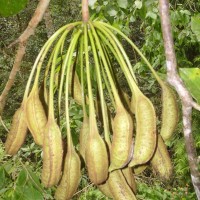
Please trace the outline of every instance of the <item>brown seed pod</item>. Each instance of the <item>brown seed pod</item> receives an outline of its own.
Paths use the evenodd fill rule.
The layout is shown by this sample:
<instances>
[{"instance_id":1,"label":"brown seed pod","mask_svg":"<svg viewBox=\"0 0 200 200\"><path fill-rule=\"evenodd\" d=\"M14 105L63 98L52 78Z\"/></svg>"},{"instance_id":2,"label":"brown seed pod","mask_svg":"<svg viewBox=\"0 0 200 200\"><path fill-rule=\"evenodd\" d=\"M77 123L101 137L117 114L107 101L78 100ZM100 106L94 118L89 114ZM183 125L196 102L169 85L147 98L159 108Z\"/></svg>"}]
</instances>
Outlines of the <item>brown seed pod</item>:
<instances>
[{"instance_id":1,"label":"brown seed pod","mask_svg":"<svg viewBox=\"0 0 200 200\"><path fill-rule=\"evenodd\" d=\"M85 161L85 152L87 141L89 130L89 120L86 114L83 119L82 127L81 127L79 139L79 145L80 143L79 151L84 161Z\"/></svg>"},{"instance_id":2,"label":"brown seed pod","mask_svg":"<svg viewBox=\"0 0 200 200\"><path fill-rule=\"evenodd\" d=\"M98 189L106 196L113 199L113 196L111 191L109 187L108 181L106 181L106 182L100 185L97 185Z\"/></svg>"},{"instance_id":3,"label":"brown seed pod","mask_svg":"<svg viewBox=\"0 0 200 200\"><path fill-rule=\"evenodd\" d=\"M77 104L82 105L83 102L82 97L82 87L79 80L78 76L76 72L72 72L71 70L71 76L70 76L71 78L69 86L70 90L69 91L72 95L74 99Z\"/></svg>"},{"instance_id":4,"label":"brown seed pod","mask_svg":"<svg viewBox=\"0 0 200 200\"><path fill-rule=\"evenodd\" d=\"M130 104L130 109L133 114L135 114L135 100L133 96L132 97Z\"/></svg>"},{"instance_id":5,"label":"brown seed pod","mask_svg":"<svg viewBox=\"0 0 200 200\"><path fill-rule=\"evenodd\" d=\"M156 130L156 116L154 108L150 100L145 96L141 93L139 93L135 99L135 106L136 128L136 135L134 149L134 153L132 161L129 163L129 167L133 167L134 166L143 164L149 161L152 157L155 150L157 137Z\"/></svg>"},{"instance_id":6,"label":"brown seed pod","mask_svg":"<svg viewBox=\"0 0 200 200\"><path fill-rule=\"evenodd\" d=\"M127 167L123 169L122 170L122 174L123 174L125 179L127 183L134 193L135 195L136 193L136 184L133 172L132 173L132 168Z\"/></svg>"},{"instance_id":7,"label":"brown seed pod","mask_svg":"<svg viewBox=\"0 0 200 200\"><path fill-rule=\"evenodd\" d=\"M162 137L159 135L158 134L158 139L157 146L156 150L151 160L150 159L150 163L152 167L158 175L162 180L168 180L172 177L172 173L173 169L171 160L165 144L163 141Z\"/></svg>"},{"instance_id":8,"label":"brown seed pod","mask_svg":"<svg viewBox=\"0 0 200 200\"><path fill-rule=\"evenodd\" d=\"M178 107L175 95L172 89L166 84L165 83L162 87L162 122L161 129L160 133L164 141L170 139L173 134L173 133L178 122Z\"/></svg>"},{"instance_id":9,"label":"brown seed pod","mask_svg":"<svg viewBox=\"0 0 200 200\"><path fill-rule=\"evenodd\" d=\"M92 182L97 185L103 183L107 179L108 175L108 155L105 143L101 137L98 132L98 129L95 123L90 123L90 132L88 136L88 142L87 140L85 159L86 157L86 164L88 171L89 177Z\"/></svg>"},{"instance_id":10,"label":"brown seed pod","mask_svg":"<svg viewBox=\"0 0 200 200\"><path fill-rule=\"evenodd\" d=\"M108 181L109 187L112 193L113 197L113 199L118 200L136 200L136 198L133 192L129 186L128 185L121 171L122 170L116 170L111 172L110 172Z\"/></svg>"},{"instance_id":11,"label":"brown seed pod","mask_svg":"<svg viewBox=\"0 0 200 200\"><path fill-rule=\"evenodd\" d=\"M35 143L42 146L43 144L43 139L44 129L46 125L47 121L45 111L41 102L39 98L39 92L37 87L35 87L31 92L27 100L26 105L26 110L27 124L30 131L34 139Z\"/></svg>"},{"instance_id":12,"label":"brown seed pod","mask_svg":"<svg viewBox=\"0 0 200 200\"><path fill-rule=\"evenodd\" d=\"M7 136L7 138L5 144L5 149L7 154L12 155L16 154L17 152L20 148L24 142L25 139L27 134L27 130L26 117L23 103L20 108L16 111L13 117L13 118L10 130Z\"/></svg>"},{"instance_id":13,"label":"brown seed pod","mask_svg":"<svg viewBox=\"0 0 200 200\"><path fill-rule=\"evenodd\" d=\"M140 165L136 166L133 168L134 174L138 175L145 171L145 170L148 166L150 164L142 164L144 165Z\"/></svg>"},{"instance_id":14,"label":"brown seed pod","mask_svg":"<svg viewBox=\"0 0 200 200\"><path fill-rule=\"evenodd\" d=\"M63 155L62 140L61 133L58 126L55 121L54 119L49 118L45 128L43 146L43 159L42 178L42 183L43 183L45 187L50 187L58 183L58 182L60 178L62 162Z\"/></svg>"},{"instance_id":15,"label":"brown seed pod","mask_svg":"<svg viewBox=\"0 0 200 200\"><path fill-rule=\"evenodd\" d=\"M80 159L76 152L75 151L73 147L71 150L72 151L67 152L66 159L65 157L64 169L62 177L60 183L57 188L56 190L55 197L56 200L68 200L72 198L78 187L80 181L81 175L81 166Z\"/></svg>"},{"instance_id":16,"label":"brown seed pod","mask_svg":"<svg viewBox=\"0 0 200 200\"><path fill-rule=\"evenodd\" d=\"M110 171L117 169L122 168L128 164L132 157L133 147L133 138L132 140L133 132L133 123L131 118L128 112L122 107L121 107L117 109L115 119L114 117L113 126L113 137L111 147L111 163L109 168L109 172Z\"/></svg>"}]
</instances>

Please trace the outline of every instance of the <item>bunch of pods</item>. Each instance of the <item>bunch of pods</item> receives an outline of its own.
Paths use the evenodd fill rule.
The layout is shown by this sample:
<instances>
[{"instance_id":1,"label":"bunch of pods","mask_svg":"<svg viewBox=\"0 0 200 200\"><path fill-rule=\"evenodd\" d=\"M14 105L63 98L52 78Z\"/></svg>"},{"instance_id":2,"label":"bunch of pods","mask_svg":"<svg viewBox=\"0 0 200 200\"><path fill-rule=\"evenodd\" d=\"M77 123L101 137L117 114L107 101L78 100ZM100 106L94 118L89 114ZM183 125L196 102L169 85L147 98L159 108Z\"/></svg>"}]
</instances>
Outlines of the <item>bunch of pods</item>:
<instances>
[{"instance_id":1,"label":"bunch of pods","mask_svg":"<svg viewBox=\"0 0 200 200\"><path fill-rule=\"evenodd\" d=\"M71 199L78 187L81 177L81 156L84 162L89 178L106 196L118 200L131 200L136 199L136 184L133 173L141 173L149 164L162 180L168 180L172 174L172 164L165 143L173 134L178 118L178 112L176 98L171 88L162 80L132 41L118 29L104 22L94 20L86 22L75 22L62 27L52 35L42 48L34 64L29 78L21 105L14 115L12 124L5 143L6 152L11 155L16 154L25 140L28 129L36 143L43 148L43 164L41 180L45 187L57 186L54 199L61 200ZM160 131L156 130L156 114L153 104L140 90L129 59L118 37L127 41L131 46L141 57L147 65L160 85L162 92L162 122ZM70 98L83 107L83 120L79 140L78 148L74 147L70 125ZM116 76L116 72L112 62L118 63L132 94L131 100L127 98L127 94L119 87L120 83ZM64 109L67 143L63 143L63 135L60 128L60 121L63 105ZM63 150L63 146L67 146L66 155Z\"/></svg>"}]
</instances>

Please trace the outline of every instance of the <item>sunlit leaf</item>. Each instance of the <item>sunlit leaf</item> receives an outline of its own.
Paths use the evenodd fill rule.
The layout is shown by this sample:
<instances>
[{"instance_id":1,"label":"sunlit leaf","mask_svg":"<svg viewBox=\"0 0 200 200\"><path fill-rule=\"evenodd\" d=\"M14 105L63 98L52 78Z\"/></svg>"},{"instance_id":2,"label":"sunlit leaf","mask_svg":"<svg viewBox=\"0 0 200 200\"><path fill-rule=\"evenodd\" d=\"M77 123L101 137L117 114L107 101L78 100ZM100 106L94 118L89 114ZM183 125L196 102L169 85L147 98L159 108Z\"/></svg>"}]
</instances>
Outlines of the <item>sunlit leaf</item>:
<instances>
[{"instance_id":1,"label":"sunlit leaf","mask_svg":"<svg viewBox=\"0 0 200 200\"><path fill-rule=\"evenodd\" d=\"M198 68L180 68L180 73L181 77L186 85L186 86L191 93L194 99L196 99L196 100L200 105L200 69Z\"/></svg>"},{"instance_id":2,"label":"sunlit leaf","mask_svg":"<svg viewBox=\"0 0 200 200\"><path fill-rule=\"evenodd\" d=\"M0 16L5 17L11 16L16 14L22 10L23 9L24 9L28 1L29 0L0 0Z\"/></svg>"},{"instance_id":3,"label":"sunlit leaf","mask_svg":"<svg viewBox=\"0 0 200 200\"><path fill-rule=\"evenodd\" d=\"M27 174L26 170L23 169L19 174L17 180L16 185L22 186L26 184L27 180Z\"/></svg>"},{"instance_id":4,"label":"sunlit leaf","mask_svg":"<svg viewBox=\"0 0 200 200\"><path fill-rule=\"evenodd\" d=\"M119 6L120 7L126 9L128 6L128 0L117 0L117 2Z\"/></svg>"},{"instance_id":5,"label":"sunlit leaf","mask_svg":"<svg viewBox=\"0 0 200 200\"><path fill-rule=\"evenodd\" d=\"M135 5L137 9L141 9L142 7L142 1L136 0L135 3Z\"/></svg>"},{"instance_id":6,"label":"sunlit leaf","mask_svg":"<svg viewBox=\"0 0 200 200\"><path fill-rule=\"evenodd\" d=\"M117 7L115 6L107 6L105 10L108 14L110 16L116 16L118 12L117 9Z\"/></svg>"},{"instance_id":7,"label":"sunlit leaf","mask_svg":"<svg viewBox=\"0 0 200 200\"><path fill-rule=\"evenodd\" d=\"M191 19L191 28L194 33L196 36L199 42L200 40L200 13L199 15L193 16Z\"/></svg>"},{"instance_id":8,"label":"sunlit leaf","mask_svg":"<svg viewBox=\"0 0 200 200\"><path fill-rule=\"evenodd\" d=\"M97 1L98 0L89 0L88 2L89 6L93 8L95 4Z\"/></svg>"}]
</instances>

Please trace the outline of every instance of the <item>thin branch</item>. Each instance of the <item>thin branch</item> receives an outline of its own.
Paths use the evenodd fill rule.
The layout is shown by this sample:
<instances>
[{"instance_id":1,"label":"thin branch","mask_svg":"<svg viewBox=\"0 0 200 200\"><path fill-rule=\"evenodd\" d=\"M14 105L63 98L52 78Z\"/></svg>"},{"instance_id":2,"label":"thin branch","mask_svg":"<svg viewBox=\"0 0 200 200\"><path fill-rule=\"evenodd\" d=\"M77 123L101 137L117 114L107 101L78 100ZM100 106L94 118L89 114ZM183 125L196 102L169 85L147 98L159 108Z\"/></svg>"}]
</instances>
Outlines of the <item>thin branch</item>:
<instances>
[{"instance_id":1,"label":"thin branch","mask_svg":"<svg viewBox=\"0 0 200 200\"><path fill-rule=\"evenodd\" d=\"M88 0L82 0L82 21L84 22L88 22L89 18L89 11L88 4Z\"/></svg>"},{"instance_id":2,"label":"thin branch","mask_svg":"<svg viewBox=\"0 0 200 200\"><path fill-rule=\"evenodd\" d=\"M4 122L2 119L1 115L0 117L0 121L2 125L7 132L9 132L9 131Z\"/></svg>"},{"instance_id":3,"label":"thin branch","mask_svg":"<svg viewBox=\"0 0 200 200\"><path fill-rule=\"evenodd\" d=\"M19 47L18 48L13 66L9 76L9 78L3 91L0 96L0 116L2 112L3 112L6 100L6 98L11 88L14 83L15 78L17 73L20 69L21 64L23 57L25 53L26 47L27 42L30 36L33 35L36 28L40 21L42 20L44 13L46 10L49 4L50 0L40 0L40 1L31 20L30 21L27 28L26 29L19 38L9 45L9 47L13 46L14 44L19 43Z\"/></svg>"},{"instance_id":4,"label":"thin branch","mask_svg":"<svg viewBox=\"0 0 200 200\"><path fill-rule=\"evenodd\" d=\"M9 45L9 48L15 44L18 43L22 43L28 40L30 36L34 34L35 30L39 23L42 19L47 8L49 4L50 0L40 0L40 1L35 11L35 12L28 25L24 32L20 35L20 37Z\"/></svg>"},{"instance_id":5,"label":"thin branch","mask_svg":"<svg viewBox=\"0 0 200 200\"><path fill-rule=\"evenodd\" d=\"M47 32L47 37L50 38L50 36L56 31L54 30L53 21L51 15L50 10L48 7L44 15L44 19Z\"/></svg>"},{"instance_id":6,"label":"thin branch","mask_svg":"<svg viewBox=\"0 0 200 200\"><path fill-rule=\"evenodd\" d=\"M195 102L192 102L192 104L193 108L199 111L200 111L200 105Z\"/></svg>"},{"instance_id":7,"label":"thin branch","mask_svg":"<svg viewBox=\"0 0 200 200\"><path fill-rule=\"evenodd\" d=\"M167 70L167 75L168 81L176 90L180 98L182 103L183 125L184 138L185 138L186 151L188 156L189 164L191 175L192 182L197 196L198 200L200 200L200 174L198 170L198 159L194 141L192 134L191 118L192 110L193 107L199 110L199 105L198 105L193 101L192 97L189 92L186 88L183 82L179 76L177 72L177 64L174 47L174 44L172 36L169 13L169 1L167 0L159 0L159 9L161 21L161 24L163 36L165 51Z\"/></svg>"},{"instance_id":8,"label":"thin branch","mask_svg":"<svg viewBox=\"0 0 200 200\"><path fill-rule=\"evenodd\" d=\"M18 48L14 63L13 67L10 73L9 78L6 84L4 89L1 94L0 99L0 116L3 111L5 105L6 99L7 96L11 88L14 83L15 78L18 71L19 71L22 60L25 53L26 45L26 43L20 43Z\"/></svg>"}]
</instances>

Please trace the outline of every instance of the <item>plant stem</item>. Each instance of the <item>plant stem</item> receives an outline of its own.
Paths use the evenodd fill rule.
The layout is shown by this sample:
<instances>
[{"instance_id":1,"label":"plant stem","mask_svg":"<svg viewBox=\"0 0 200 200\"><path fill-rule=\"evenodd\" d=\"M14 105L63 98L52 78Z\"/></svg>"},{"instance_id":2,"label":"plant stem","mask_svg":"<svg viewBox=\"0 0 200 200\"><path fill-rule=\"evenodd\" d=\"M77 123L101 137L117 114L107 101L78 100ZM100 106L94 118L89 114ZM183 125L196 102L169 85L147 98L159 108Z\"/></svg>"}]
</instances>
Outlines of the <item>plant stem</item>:
<instances>
[{"instance_id":1,"label":"plant stem","mask_svg":"<svg viewBox=\"0 0 200 200\"><path fill-rule=\"evenodd\" d=\"M191 176L192 183L194 187L198 200L200 200L200 173L198 169L198 164L197 153L194 140L192 133L192 121L191 117L192 113L193 101L192 97L189 92L186 88L183 82L179 76L177 72L177 64L172 33L170 20L169 9L169 1L167 0L159 0L159 9L161 21L161 25L164 43L165 53L166 58L167 74L168 82L173 86L174 86L177 92L178 93L182 103L183 123L183 129L187 154L188 158Z\"/></svg>"},{"instance_id":2,"label":"plant stem","mask_svg":"<svg viewBox=\"0 0 200 200\"><path fill-rule=\"evenodd\" d=\"M88 4L88 0L82 0L82 21L85 23L87 23L89 19L89 11Z\"/></svg>"},{"instance_id":3,"label":"plant stem","mask_svg":"<svg viewBox=\"0 0 200 200\"><path fill-rule=\"evenodd\" d=\"M69 56L64 59L63 65L67 67L66 81L65 84L65 108L67 132L67 139L68 151L73 149L73 143L72 141L70 125L69 110L69 85L70 73L72 65L73 55L78 39L81 33L80 29L79 31L74 34L72 39L67 53Z\"/></svg>"},{"instance_id":4,"label":"plant stem","mask_svg":"<svg viewBox=\"0 0 200 200\"><path fill-rule=\"evenodd\" d=\"M98 56L97 49L96 49L92 33L91 34L91 30L88 30L88 33L90 41L92 48L95 64L97 79L98 86L99 92L100 97L101 107L103 118L104 134L107 141L108 143L109 141L109 139L107 138L109 135L109 129L107 117L106 112L105 105L105 101L103 92L103 88L101 76L100 67Z\"/></svg>"},{"instance_id":5,"label":"plant stem","mask_svg":"<svg viewBox=\"0 0 200 200\"><path fill-rule=\"evenodd\" d=\"M115 101L116 106L117 108L122 107L123 107L123 105L120 98L116 87L110 72L109 67L104 54L103 50L101 46L100 41L92 23L90 23L90 28L91 26L92 33L94 36L96 45L99 51L101 59L106 71L110 85L111 86Z\"/></svg>"}]
</instances>

